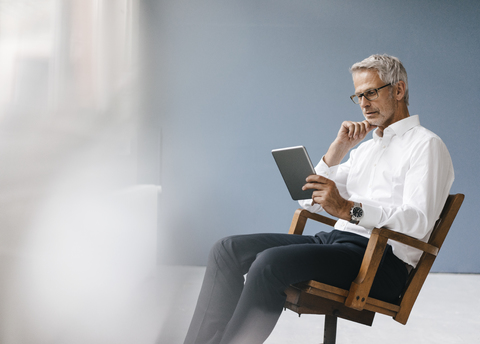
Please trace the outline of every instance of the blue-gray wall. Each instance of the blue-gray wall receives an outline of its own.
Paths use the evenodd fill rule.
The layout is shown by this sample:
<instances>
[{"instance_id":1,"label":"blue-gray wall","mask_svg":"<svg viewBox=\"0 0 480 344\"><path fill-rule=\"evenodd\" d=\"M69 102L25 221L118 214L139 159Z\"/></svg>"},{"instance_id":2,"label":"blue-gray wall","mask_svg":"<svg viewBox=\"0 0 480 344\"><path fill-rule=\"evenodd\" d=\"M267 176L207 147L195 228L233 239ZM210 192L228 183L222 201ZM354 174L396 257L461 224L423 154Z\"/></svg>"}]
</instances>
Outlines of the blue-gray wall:
<instances>
[{"instance_id":1,"label":"blue-gray wall","mask_svg":"<svg viewBox=\"0 0 480 344\"><path fill-rule=\"evenodd\" d=\"M271 149L294 145L305 145L314 161L318 161L334 138L342 120L363 120L361 112L348 98L354 91L348 68L354 63L374 53L386 53L400 57L409 74L410 114L419 114L422 124L442 137L449 148L457 173L452 192L466 193L466 200L434 267L435 271L460 272L480 272L480 252L478 245L480 191L478 178L479 164L480 94L480 1L396 1L210 0L175 0L167 1L143 0L143 6L148 86L143 99L152 124L143 140L155 142L149 135L161 137L161 149L154 145L152 156L158 155L151 170L158 171L162 188L159 239L159 261L163 263L203 265L211 243L221 237L235 233L286 232L298 203L291 200L271 156ZM313 233L322 227L307 226L308 232Z\"/></svg>"}]
</instances>

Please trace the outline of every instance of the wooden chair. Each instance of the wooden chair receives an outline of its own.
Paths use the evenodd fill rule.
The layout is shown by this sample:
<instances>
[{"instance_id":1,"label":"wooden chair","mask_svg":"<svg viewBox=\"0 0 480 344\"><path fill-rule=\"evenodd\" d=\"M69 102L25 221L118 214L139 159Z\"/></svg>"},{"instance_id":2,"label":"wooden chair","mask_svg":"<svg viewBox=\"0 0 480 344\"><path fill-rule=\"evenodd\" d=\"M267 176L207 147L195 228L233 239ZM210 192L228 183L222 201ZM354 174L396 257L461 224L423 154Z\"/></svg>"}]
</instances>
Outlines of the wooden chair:
<instances>
[{"instance_id":1,"label":"wooden chair","mask_svg":"<svg viewBox=\"0 0 480 344\"><path fill-rule=\"evenodd\" d=\"M462 203L464 199L463 193L449 196L439 219L436 223L428 243L423 242L412 237L384 228L375 228L370 237L358 276L352 283L350 289L346 290L318 282L313 280L289 286L286 290L287 298L285 307L299 314L325 314L324 344L334 344L336 339L337 317L371 326L376 312L387 315L402 324L406 324L415 301ZM423 252L417 267L411 271L403 293L396 304L384 302L368 296L378 267L387 244L387 240L394 240L418 249ZM331 226L335 224L336 220L298 208L294 215L289 233L302 235L307 219L315 220Z\"/></svg>"}]
</instances>

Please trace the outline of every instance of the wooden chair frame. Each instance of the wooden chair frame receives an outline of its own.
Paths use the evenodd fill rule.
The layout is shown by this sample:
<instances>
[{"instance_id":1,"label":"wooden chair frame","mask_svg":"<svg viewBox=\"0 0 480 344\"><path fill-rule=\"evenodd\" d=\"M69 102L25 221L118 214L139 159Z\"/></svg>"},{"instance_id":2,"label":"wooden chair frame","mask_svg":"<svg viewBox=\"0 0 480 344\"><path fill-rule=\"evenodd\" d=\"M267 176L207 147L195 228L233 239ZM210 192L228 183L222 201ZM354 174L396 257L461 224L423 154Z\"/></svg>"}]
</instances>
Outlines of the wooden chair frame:
<instances>
[{"instance_id":1,"label":"wooden chair frame","mask_svg":"<svg viewBox=\"0 0 480 344\"><path fill-rule=\"evenodd\" d=\"M376 228L372 231L358 275L351 285L349 290L342 289L315 281L309 281L289 286L285 291L287 296L285 307L300 314L325 314L324 344L334 344L336 340L336 326L338 317L371 326L376 312L380 313L391 317L401 324L406 324L414 304L428 274L464 199L464 194L450 195L427 243L401 233L384 228ZM370 290L388 240L393 240L424 251L415 269L411 271L404 290L397 304L385 302L369 297ZM336 220L299 208L294 214L289 233L301 235L308 219L314 220L331 226L335 225Z\"/></svg>"}]
</instances>

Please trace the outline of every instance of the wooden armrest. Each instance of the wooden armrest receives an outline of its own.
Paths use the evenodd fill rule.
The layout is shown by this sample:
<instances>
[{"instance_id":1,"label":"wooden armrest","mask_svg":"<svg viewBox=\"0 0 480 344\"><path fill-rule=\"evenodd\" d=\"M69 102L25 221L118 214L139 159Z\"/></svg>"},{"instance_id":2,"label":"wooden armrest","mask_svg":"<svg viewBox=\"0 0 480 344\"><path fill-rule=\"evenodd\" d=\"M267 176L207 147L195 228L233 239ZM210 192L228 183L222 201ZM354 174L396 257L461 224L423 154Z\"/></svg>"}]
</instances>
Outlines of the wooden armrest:
<instances>
[{"instance_id":1,"label":"wooden armrest","mask_svg":"<svg viewBox=\"0 0 480 344\"><path fill-rule=\"evenodd\" d=\"M407 235L385 228L374 228L372 233L376 233L387 238L401 243L412 247L433 255L438 256L439 248Z\"/></svg>"},{"instance_id":2,"label":"wooden armrest","mask_svg":"<svg viewBox=\"0 0 480 344\"><path fill-rule=\"evenodd\" d=\"M295 211L290 228L288 234L293 234L302 235L307 219L311 219L325 224L334 227L336 220L319 214L313 213L304 209L300 208Z\"/></svg>"},{"instance_id":3,"label":"wooden armrest","mask_svg":"<svg viewBox=\"0 0 480 344\"><path fill-rule=\"evenodd\" d=\"M418 249L436 256L438 254L439 248L407 235L385 228L373 228L372 233L377 233L381 236ZM307 220L311 219L333 227L337 220L315 213L311 213L310 211L300 208L295 211L290 228L289 234L302 234Z\"/></svg>"},{"instance_id":4,"label":"wooden armrest","mask_svg":"<svg viewBox=\"0 0 480 344\"><path fill-rule=\"evenodd\" d=\"M380 231L372 231L358 275L352 283L345 303L346 306L362 311L365 305L377 271L387 245L388 237L380 235Z\"/></svg>"},{"instance_id":5,"label":"wooden armrest","mask_svg":"<svg viewBox=\"0 0 480 344\"><path fill-rule=\"evenodd\" d=\"M421 250L435 256L438 254L439 248L404 234L385 228L373 228L362 263L359 273L351 285L347 299L345 303L347 306L358 310L362 310L366 302L377 271L387 245L388 240L393 240Z\"/></svg>"}]
</instances>

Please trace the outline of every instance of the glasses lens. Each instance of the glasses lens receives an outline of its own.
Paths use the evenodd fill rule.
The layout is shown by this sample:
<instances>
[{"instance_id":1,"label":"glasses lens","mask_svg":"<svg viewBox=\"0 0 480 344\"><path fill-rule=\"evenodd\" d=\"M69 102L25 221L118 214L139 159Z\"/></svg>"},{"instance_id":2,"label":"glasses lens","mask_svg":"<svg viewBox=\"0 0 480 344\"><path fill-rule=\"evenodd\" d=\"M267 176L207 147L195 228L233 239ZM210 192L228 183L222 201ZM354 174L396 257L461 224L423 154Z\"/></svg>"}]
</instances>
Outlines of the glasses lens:
<instances>
[{"instance_id":1,"label":"glasses lens","mask_svg":"<svg viewBox=\"0 0 480 344\"><path fill-rule=\"evenodd\" d=\"M364 94L365 98L368 100L373 100L377 98L378 96L377 90L375 89L371 90L367 90Z\"/></svg>"},{"instance_id":2,"label":"glasses lens","mask_svg":"<svg viewBox=\"0 0 480 344\"><path fill-rule=\"evenodd\" d=\"M352 101L356 104L359 104L359 100L358 96L354 95L353 95L350 97Z\"/></svg>"}]
</instances>

